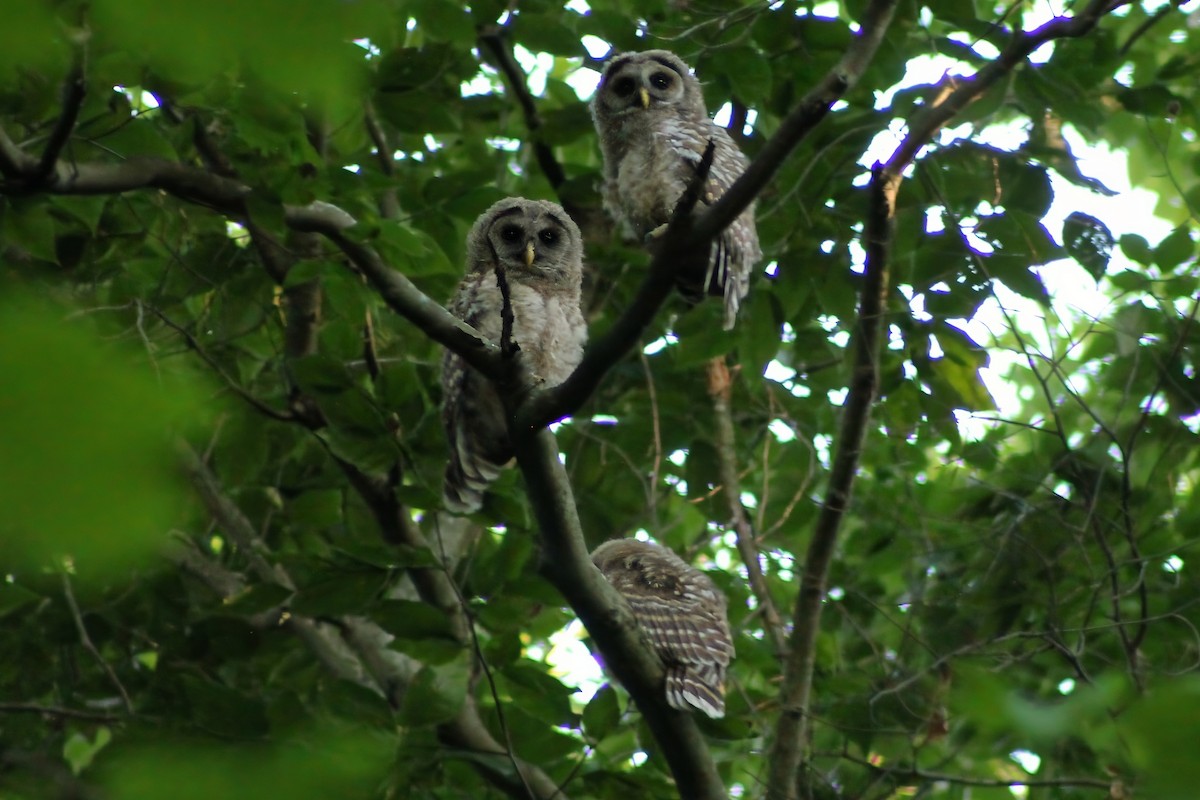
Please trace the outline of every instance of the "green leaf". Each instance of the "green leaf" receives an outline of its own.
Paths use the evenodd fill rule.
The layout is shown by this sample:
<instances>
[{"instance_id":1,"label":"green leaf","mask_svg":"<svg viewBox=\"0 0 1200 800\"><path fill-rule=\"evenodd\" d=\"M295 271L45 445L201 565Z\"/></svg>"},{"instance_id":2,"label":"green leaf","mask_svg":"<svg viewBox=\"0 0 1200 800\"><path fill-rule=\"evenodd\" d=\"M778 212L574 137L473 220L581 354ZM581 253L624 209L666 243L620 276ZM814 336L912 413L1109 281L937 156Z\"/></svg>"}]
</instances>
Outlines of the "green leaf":
<instances>
[{"instance_id":1,"label":"green leaf","mask_svg":"<svg viewBox=\"0 0 1200 800\"><path fill-rule=\"evenodd\" d=\"M180 678L191 709L192 722L201 729L215 735L233 737L240 739L253 739L263 737L269 728L264 709L259 699L216 682L189 675Z\"/></svg>"},{"instance_id":2,"label":"green leaf","mask_svg":"<svg viewBox=\"0 0 1200 800\"><path fill-rule=\"evenodd\" d=\"M344 572L328 575L319 581L303 587L298 592L292 606L293 612L310 616L333 616L350 613L362 613L377 600L384 584L384 574L376 571Z\"/></svg>"},{"instance_id":3,"label":"green leaf","mask_svg":"<svg viewBox=\"0 0 1200 800\"><path fill-rule=\"evenodd\" d=\"M466 658L438 666L423 666L409 686L399 717L402 724L416 726L434 725L453 718L461 709L467 694L470 671Z\"/></svg>"},{"instance_id":4,"label":"green leaf","mask_svg":"<svg viewBox=\"0 0 1200 800\"><path fill-rule=\"evenodd\" d=\"M19 347L0 347L0 374L4 375L4 389L0 393L0 504L6 511L0 525L0 563L30 563L54 557L71 557L84 575L100 569L116 569L147 557L165 542L165 535L185 503L171 439L180 421L200 419L194 388L176 377L160 385L149 366L110 345L103 344L84 324L64 322L62 314L7 291L0 301L0 341L21 342Z\"/></svg>"},{"instance_id":5,"label":"green leaf","mask_svg":"<svg viewBox=\"0 0 1200 800\"><path fill-rule=\"evenodd\" d=\"M609 684L605 684L595 693L584 709L582 716L583 729L593 743L602 740L618 727L620 719L620 710L616 693Z\"/></svg>"},{"instance_id":6,"label":"green leaf","mask_svg":"<svg viewBox=\"0 0 1200 800\"><path fill-rule=\"evenodd\" d=\"M229 743L189 740L159 735L152 744L144 742L123 748L105 761L100 781L107 797L117 800L160 800L166 786L174 800L261 800L266 797L286 797L290 800L320 800L334 796L365 797L376 791L394 755L394 740L354 728L327 727L322 729L300 731L298 735L269 746L247 741L239 736Z\"/></svg>"},{"instance_id":7,"label":"green leaf","mask_svg":"<svg viewBox=\"0 0 1200 800\"><path fill-rule=\"evenodd\" d=\"M251 616L282 606L293 594L291 590L274 583L259 583L251 586L242 592L230 598L226 598L226 610L236 614Z\"/></svg>"},{"instance_id":8,"label":"green leaf","mask_svg":"<svg viewBox=\"0 0 1200 800\"><path fill-rule=\"evenodd\" d=\"M1196 249L1190 230L1187 226L1178 228L1166 237L1154 248L1153 257L1153 262L1165 271L1170 270L1192 258Z\"/></svg>"},{"instance_id":9,"label":"green leaf","mask_svg":"<svg viewBox=\"0 0 1200 800\"><path fill-rule=\"evenodd\" d=\"M6 615L29 605L42 599L41 596L23 587L11 580L6 581L0 581L0 618Z\"/></svg>"},{"instance_id":10,"label":"green leaf","mask_svg":"<svg viewBox=\"0 0 1200 800\"><path fill-rule=\"evenodd\" d=\"M324 690L322 698L326 706L336 715L354 724L387 731L394 729L395 723L394 715L388 702L379 692L357 683L346 680L337 680L331 682Z\"/></svg>"},{"instance_id":11,"label":"green leaf","mask_svg":"<svg viewBox=\"0 0 1200 800\"><path fill-rule=\"evenodd\" d=\"M293 360L288 364L293 380L303 391L318 395L336 395L352 387L354 382L350 373L342 363L324 355L313 355Z\"/></svg>"},{"instance_id":12,"label":"green leaf","mask_svg":"<svg viewBox=\"0 0 1200 800\"><path fill-rule=\"evenodd\" d=\"M428 38L438 41L446 41L463 45L473 44L475 37L475 24L472 18L460 3L443 0L411 0L406 9L416 19L421 30Z\"/></svg>"},{"instance_id":13,"label":"green leaf","mask_svg":"<svg viewBox=\"0 0 1200 800\"><path fill-rule=\"evenodd\" d=\"M67 762L73 774L79 775L91 765L96 755L112 741L111 731L106 727L101 727L96 730L94 741L79 731L72 733L63 746L63 757Z\"/></svg>"},{"instance_id":14,"label":"green leaf","mask_svg":"<svg viewBox=\"0 0 1200 800\"><path fill-rule=\"evenodd\" d=\"M1149 86L1122 90L1116 93L1116 99L1125 109L1139 115L1157 118L1164 118L1172 115L1168 110L1173 106L1177 107L1182 100L1161 83Z\"/></svg>"},{"instance_id":15,"label":"green leaf","mask_svg":"<svg viewBox=\"0 0 1200 800\"><path fill-rule=\"evenodd\" d=\"M1144 265L1154 264L1154 252L1145 238L1137 234L1123 234L1119 240L1119 245L1123 253L1132 260Z\"/></svg>"},{"instance_id":16,"label":"green leaf","mask_svg":"<svg viewBox=\"0 0 1200 800\"><path fill-rule=\"evenodd\" d=\"M1063 222L1063 239L1067 252L1098 281L1103 277L1115 243L1112 235L1105 223L1090 215L1077 211L1070 214Z\"/></svg>"},{"instance_id":17,"label":"green leaf","mask_svg":"<svg viewBox=\"0 0 1200 800\"><path fill-rule=\"evenodd\" d=\"M579 36L562 22L564 15L558 8L546 13L539 13L523 10L518 14L512 27L512 35L518 43L533 52L544 52L567 57L576 57L584 52Z\"/></svg>"}]
</instances>

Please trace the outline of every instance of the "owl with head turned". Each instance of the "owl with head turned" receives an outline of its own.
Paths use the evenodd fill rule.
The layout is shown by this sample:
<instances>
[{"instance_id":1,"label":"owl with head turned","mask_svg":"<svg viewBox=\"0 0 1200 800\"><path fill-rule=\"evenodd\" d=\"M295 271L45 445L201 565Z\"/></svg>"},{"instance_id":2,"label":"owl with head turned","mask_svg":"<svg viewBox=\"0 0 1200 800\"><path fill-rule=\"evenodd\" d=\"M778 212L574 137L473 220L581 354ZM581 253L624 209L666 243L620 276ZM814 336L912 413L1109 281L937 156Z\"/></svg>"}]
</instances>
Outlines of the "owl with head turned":
<instances>
[{"instance_id":1,"label":"owl with head turned","mask_svg":"<svg viewBox=\"0 0 1200 800\"><path fill-rule=\"evenodd\" d=\"M562 383L580 362L588 330L581 310L582 238L577 226L560 206L552 202L511 197L494 204L474 222L467 239L467 272L448 309L493 343L500 344L503 330L503 298L496 273L499 266L507 283L513 317L511 338L527 358L531 370L545 387ZM442 416L450 451L444 478L443 497L445 508L461 513L470 513L481 508L485 491L513 457L502 400L491 382L448 349L443 356L441 379L443 395Z\"/></svg>"},{"instance_id":2,"label":"owl with head turned","mask_svg":"<svg viewBox=\"0 0 1200 800\"><path fill-rule=\"evenodd\" d=\"M724 687L727 669L734 652L727 616L725 596L705 573L691 566L669 549L656 544L630 539L618 539L601 544L592 554L592 561L608 581L624 598L666 670L665 693L668 705L679 710L698 710L713 718L722 718L725 712Z\"/></svg>"},{"instance_id":3,"label":"owl with head turned","mask_svg":"<svg viewBox=\"0 0 1200 800\"><path fill-rule=\"evenodd\" d=\"M652 50L618 55L608 63L590 106L602 148L605 206L617 220L626 223L639 238L653 237L663 229L696 172L709 141L714 142L714 159L695 214L720 198L745 170L749 162L725 129L710 120L699 83L683 60L667 50ZM678 286L685 298L696 303L706 295L722 296L724 303L724 328L733 328L741 302L748 292L751 271L761 257L752 203L713 242L703 274L680 275Z\"/></svg>"}]
</instances>

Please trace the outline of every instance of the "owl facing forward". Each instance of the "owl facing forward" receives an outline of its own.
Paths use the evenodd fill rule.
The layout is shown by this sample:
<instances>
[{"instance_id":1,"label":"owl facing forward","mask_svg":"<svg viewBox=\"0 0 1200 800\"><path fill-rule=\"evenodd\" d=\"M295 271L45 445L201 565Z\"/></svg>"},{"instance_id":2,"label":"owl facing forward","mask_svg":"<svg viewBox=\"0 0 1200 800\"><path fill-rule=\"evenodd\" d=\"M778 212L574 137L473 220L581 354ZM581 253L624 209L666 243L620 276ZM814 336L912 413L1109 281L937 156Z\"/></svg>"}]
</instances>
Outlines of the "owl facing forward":
<instances>
[{"instance_id":1,"label":"owl facing forward","mask_svg":"<svg viewBox=\"0 0 1200 800\"><path fill-rule=\"evenodd\" d=\"M448 309L497 345L501 341L503 300L494 269L502 267L510 292L513 316L512 339L519 345L536 377L549 387L561 383L579 363L586 338L586 324L581 312L582 246L580 230L560 206L550 202L510 197L493 205L476 220L467 238L467 275L458 288ZM445 508L465 514L481 507L484 492L513 457L502 401L490 381L448 350L442 360L443 421L450 447L443 492Z\"/></svg>"},{"instance_id":2,"label":"owl facing forward","mask_svg":"<svg viewBox=\"0 0 1200 800\"><path fill-rule=\"evenodd\" d=\"M619 220L626 222L638 237L650 236L668 221L695 172L710 139L714 142L714 159L696 213L722 196L747 168L748 162L728 133L709 118L699 83L683 60L667 50L655 50L619 55L608 64L590 106L603 153L604 196L606 208ZM705 274L680 276L679 289L693 303L708 294L724 297L724 329L732 329L740 303L748 291L750 272L761 257L752 203L714 240Z\"/></svg>"},{"instance_id":3,"label":"owl facing forward","mask_svg":"<svg viewBox=\"0 0 1200 800\"><path fill-rule=\"evenodd\" d=\"M629 539L605 542L592 553L592 561L610 583L624 598L666 669L666 700L671 707L682 710L698 709L714 719L724 717L724 685L727 668L734 653L726 611L726 598L706 574L692 567L668 549L658 545Z\"/></svg>"}]
</instances>

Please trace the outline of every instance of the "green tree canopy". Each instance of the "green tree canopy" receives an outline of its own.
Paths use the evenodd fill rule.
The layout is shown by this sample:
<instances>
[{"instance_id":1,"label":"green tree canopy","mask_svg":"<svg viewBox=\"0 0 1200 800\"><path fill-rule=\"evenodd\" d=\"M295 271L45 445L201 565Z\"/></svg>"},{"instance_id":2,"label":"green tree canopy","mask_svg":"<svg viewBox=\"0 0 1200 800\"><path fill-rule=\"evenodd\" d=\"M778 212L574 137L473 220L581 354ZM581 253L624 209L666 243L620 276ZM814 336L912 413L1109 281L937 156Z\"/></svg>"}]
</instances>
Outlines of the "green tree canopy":
<instances>
[{"instance_id":1,"label":"green tree canopy","mask_svg":"<svg viewBox=\"0 0 1200 800\"><path fill-rule=\"evenodd\" d=\"M1196 209L1200 207L1199 6L1175 1L594 2L406 0L163 4L137 0L3 0L0 4L0 585L0 795L18 798L880 798L1193 798L1200 781L1200 579L1192 549L1200 529L1200 402ZM614 226L599 203L600 154L586 102L609 52L670 48L690 63L753 167L725 199L667 231L653 257ZM484 208L510 194L558 200L586 238L585 304L592 344L568 383L549 390L442 308L463 273L465 233ZM665 706L660 665L586 554L604 539L648 535L706 571L728 596L735 647L724 720L699 719ZM492 377L508 403L517 461L469 518L442 511L438 364L446 346ZM670 291L675 270L754 198L764 255L735 331L722 331L720 302L689 308ZM1139 232L1083 201L1049 225L1055 200L1112 194L1077 151L1099 147L1127 159L1129 184L1152 193L1168 236ZM579 634L608 670L599 689L564 644Z\"/></svg>"}]
</instances>

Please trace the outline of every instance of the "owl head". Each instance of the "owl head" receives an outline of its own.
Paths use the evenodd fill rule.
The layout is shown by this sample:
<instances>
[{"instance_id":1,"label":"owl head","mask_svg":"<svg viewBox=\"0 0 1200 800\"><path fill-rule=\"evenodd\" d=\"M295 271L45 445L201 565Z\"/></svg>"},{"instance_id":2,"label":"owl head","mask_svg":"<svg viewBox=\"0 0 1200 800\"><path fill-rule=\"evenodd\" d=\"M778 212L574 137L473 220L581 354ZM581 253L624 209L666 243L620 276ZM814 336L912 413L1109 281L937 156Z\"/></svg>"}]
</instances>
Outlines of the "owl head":
<instances>
[{"instance_id":1,"label":"owl head","mask_svg":"<svg viewBox=\"0 0 1200 800\"><path fill-rule=\"evenodd\" d=\"M495 203L476 220L468 236L467 247L469 271L488 271L498 264L504 267L508 276L515 280L579 281L581 276L582 238L578 227L558 204L547 201L510 197Z\"/></svg>"},{"instance_id":2,"label":"owl head","mask_svg":"<svg viewBox=\"0 0 1200 800\"><path fill-rule=\"evenodd\" d=\"M685 62L673 53L665 50L652 50L622 54L612 59L607 66L592 102L592 112L598 123L621 123L632 117L665 112L678 114L682 111L707 115L700 85Z\"/></svg>"}]
</instances>

